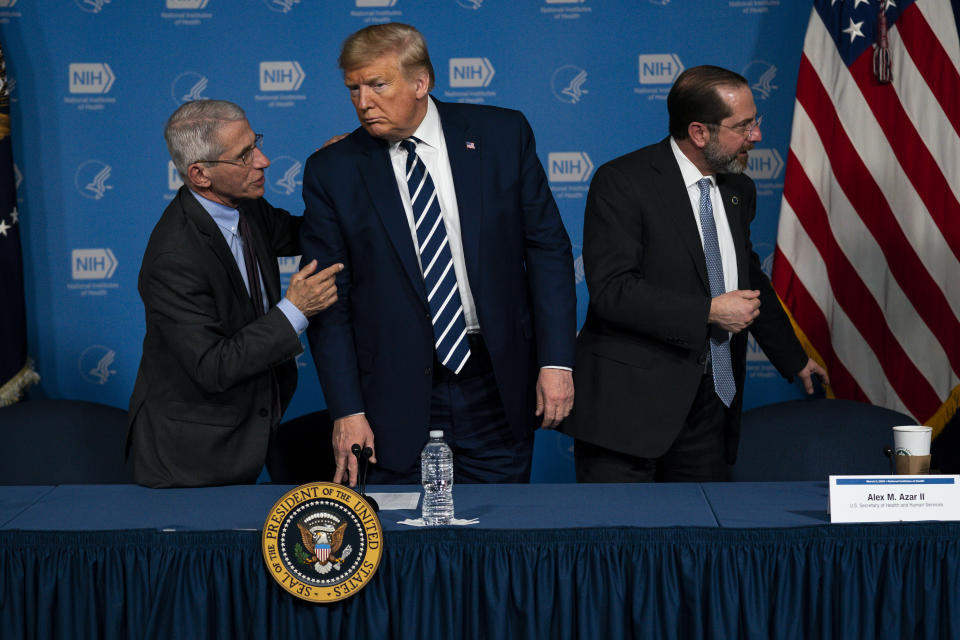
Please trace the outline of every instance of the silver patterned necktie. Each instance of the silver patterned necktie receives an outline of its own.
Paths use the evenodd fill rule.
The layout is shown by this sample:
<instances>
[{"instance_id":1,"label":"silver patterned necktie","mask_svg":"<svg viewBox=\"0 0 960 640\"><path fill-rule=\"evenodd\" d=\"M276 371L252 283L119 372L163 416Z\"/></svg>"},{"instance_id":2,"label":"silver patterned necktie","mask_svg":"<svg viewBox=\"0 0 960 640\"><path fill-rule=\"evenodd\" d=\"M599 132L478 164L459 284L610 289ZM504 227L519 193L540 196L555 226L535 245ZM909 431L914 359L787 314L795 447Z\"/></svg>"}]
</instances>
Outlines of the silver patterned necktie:
<instances>
[{"instance_id":1,"label":"silver patterned necktie","mask_svg":"<svg viewBox=\"0 0 960 640\"><path fill-rule=\"evenodd\" d=\"M699 213L703 238L703 247L705 256L711 296L716 297L725 293L724 275L716 228L710 196L711 182L708 178L703 178L697 183L700 190ZM736 392L736 388L731 365L729 336L727 331L719 327L711 326L710 344L714 384L716 393L724 404L729 407Z\"/></svg>"},{"instance_id":2,"label":"silver patterned necktie","mask_svg":"<svg viewBox=\"0 0 960 640\"><path fill-rule=\"evenodd\" d=\"M437 357L441 364L455 373L459 373L469 358L470 354L462 303L458 288L449 241L442 217L441 210L434 183L422 160L416 153L417 138L409 138L401 141L400 146L407 152L406 169L406 180L410 196L423 275L432 321Z\"/></svg>"}]
</instances>

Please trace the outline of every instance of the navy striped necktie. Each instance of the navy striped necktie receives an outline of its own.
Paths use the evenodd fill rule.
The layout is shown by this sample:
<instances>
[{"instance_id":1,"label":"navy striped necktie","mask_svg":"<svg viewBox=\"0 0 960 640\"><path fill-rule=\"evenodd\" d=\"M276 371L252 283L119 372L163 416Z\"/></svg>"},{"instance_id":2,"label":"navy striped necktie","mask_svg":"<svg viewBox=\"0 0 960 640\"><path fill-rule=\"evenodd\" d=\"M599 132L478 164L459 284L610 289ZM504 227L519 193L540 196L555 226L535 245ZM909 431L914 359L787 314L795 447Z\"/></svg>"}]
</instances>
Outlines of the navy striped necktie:
<instances>
[{"instance_id":1,"label":"navy striped necktie","mask_svg":"<svg viewBox=\"0 0 960 640\"><path fill-rule=\"evenodd\" d=\"M455 373L460 372L470 355L462 303L457 283L448 237L434 183L422 160L416 153L417 138L407 138L399 144L407 152L406 169L406 181L410 196L423 275L432 321L435 346L438 360L447 368Z\"/></svg>"},{"instance_id":2,"label":"navy striped necktie","mask_svg":"<svg viewBox=\"0 0 960 640\"><path fill-rule=\"evenodd\" d=\"M699 213L711 297L716 297L725 293L724 275L717 233L710 196L711 182L707 177L697 182L700 190ZM729 407L735 395L736 387L732 371L729 338L728 332L718 327L711 327L710 347L715 391L725 405Z\"/></svg>"}]
</instances>

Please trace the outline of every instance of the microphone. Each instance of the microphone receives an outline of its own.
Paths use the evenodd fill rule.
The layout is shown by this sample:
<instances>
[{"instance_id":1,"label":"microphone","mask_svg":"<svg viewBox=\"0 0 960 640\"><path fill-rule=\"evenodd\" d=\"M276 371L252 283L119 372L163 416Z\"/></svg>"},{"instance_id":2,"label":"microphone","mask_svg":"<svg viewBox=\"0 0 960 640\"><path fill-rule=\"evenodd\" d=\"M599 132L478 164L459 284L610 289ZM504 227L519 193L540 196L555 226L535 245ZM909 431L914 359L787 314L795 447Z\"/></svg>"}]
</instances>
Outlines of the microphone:
<instances>
[{"instance_id":1,"label":"microphone","mask_svg":"<svg viewBox=\"0 0 960 640\"><path fill-rule=\"evenodd\" d=\"M362 448L360 444L354 443L351 447L351 452L357 459L357 469L359 484L359 492L362 498L368 502L374 512L379 512L379 506L375 500L366 494L366 478L369 467L369 460L373 454L372 448L368 446Z\"/></svg>"}]
</instances>

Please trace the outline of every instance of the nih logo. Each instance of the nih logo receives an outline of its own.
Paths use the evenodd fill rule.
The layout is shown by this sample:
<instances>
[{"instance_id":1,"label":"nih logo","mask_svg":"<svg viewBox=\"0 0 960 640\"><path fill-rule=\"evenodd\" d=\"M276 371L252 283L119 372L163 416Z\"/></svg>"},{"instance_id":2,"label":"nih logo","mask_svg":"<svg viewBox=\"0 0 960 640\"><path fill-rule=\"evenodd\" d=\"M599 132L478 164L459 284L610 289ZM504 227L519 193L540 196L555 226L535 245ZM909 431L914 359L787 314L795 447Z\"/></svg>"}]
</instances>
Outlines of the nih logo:
<instances>
[{"instance_id":1,"label":"nih logo","mask_svg":"<svg viewBox=\"0 0 960 640\"><path fill-rule=\"evenodd\" d=\"M548 176L550 182L587 182L594 167L587 152L550 152L548 156Z\"/></svg>"},{"instance_id":2,"label":"nih logo","mask_svg":"<svg viewBox=\"0 0 960 640\"><path fill-rule=\"evenodd\" d=\"M474 58L449 58L449 81L451 87L462 88L476 88L489 86L495 73L495 69L487 58L472 57Z\"/></svg>"},{"instance_id":3,"label":"nih logo","mask_svg":"<svg viewBox=\"0 0 960 640\"><path fill-rule=\"evenodd\" d=\"M109 92L114 82L115 77L107 63L69 63L69 93L74 94L104 94Z\"/></svg>"},{"instance_id":4,"label":"nih logo","mask_svg":"<svg viewBox=\"0 0 960 640\"><path fill-rule=\"evenodd\" d=\"M173 191L177 191L184 184L180 175L172 161L168 161L167 172L168 190Z\"/></svg>"},{"instance_id":5,"label":"nih logo","mask_svg":"<svg viewBox=\"0 0 960 640\"><path fill-rule=\"evenodd\" d=\"M639 84L672 84L679 74L683 71L684 67L677 54L642 54L638 56Z\"/></svg>"},{"instance_id":6,"label":"nih logo","mask_svg":"<svg viewBox=\"0 0 960 640\"><path fill-rule=\"evenodd\" d=\"M261 91L295 91L299 89L305 77L303 70L297 61L262 61L259 65L259 86Z\"/></svg>"},{"instance_id":7,"label":"nih logo","mask_svg":"<svg viewBox=\"0 0 960 640\"><path fill-rule=\"evenodd\" d=\"M291 276L299 271L299 265L301 256L297 255L298 256L281 256L277 258L279 273L283 276Z\"/></svg>"},{"instance_id":8,"label":"nih logo","mask_svg":"<svg viewBox=\"0 0 960 640\"><path fill-rule=\"evenodd\" d=\"M107 248L98 248L96 249L73 249L71 255L71 263L72 279L77 280L102 280L112 278L118 263L111 249Z\"/></svg>"},{"instance_id":9,"label":"nih logo","mask_svg":"<svg viewBox=\"0 0 960 640\"><path fill-rule=\"evenodd\" d=\"M166 8L173 10L197 10L205 8L209 0L166 0Z\"/></svg>"},{"instance_id":10,"label":"nih logo","mask_svg":"<svg viewBox=\"0 0 960 640\"><path fill-rule=\"evenodd\" d=\"M782 158L777 150L772 148L766 149L756 148L749 152L749 157L746 172L752 179L767 181L772 180L776 180L782 172L784 165Z\"/></svg>"}]
</instances>

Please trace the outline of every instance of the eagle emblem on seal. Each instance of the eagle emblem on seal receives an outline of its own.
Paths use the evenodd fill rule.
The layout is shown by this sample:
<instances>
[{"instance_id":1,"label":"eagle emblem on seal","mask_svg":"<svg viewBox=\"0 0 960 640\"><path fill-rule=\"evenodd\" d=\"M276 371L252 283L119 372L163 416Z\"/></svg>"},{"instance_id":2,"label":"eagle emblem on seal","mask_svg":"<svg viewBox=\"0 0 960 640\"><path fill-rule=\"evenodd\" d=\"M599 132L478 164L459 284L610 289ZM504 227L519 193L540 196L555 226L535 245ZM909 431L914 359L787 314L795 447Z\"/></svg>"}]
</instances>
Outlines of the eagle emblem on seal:
<instances>
[{"instance_id":1,"label":"eagle emblem on seal","mask_svg":"<svg viewBox=\"0 0 960 640\"><path fill-rule=\"evenodd\" d=\"M304 563L313 566L318 573L325 574L334 569L339 570L341 564L352 552L351 546L347 545L339 556L348 522L343 522L335 527L326 521L311 527L299 521L297 525L301 535L301 540L306 551Z\"/></svg>"}]
</instances>

